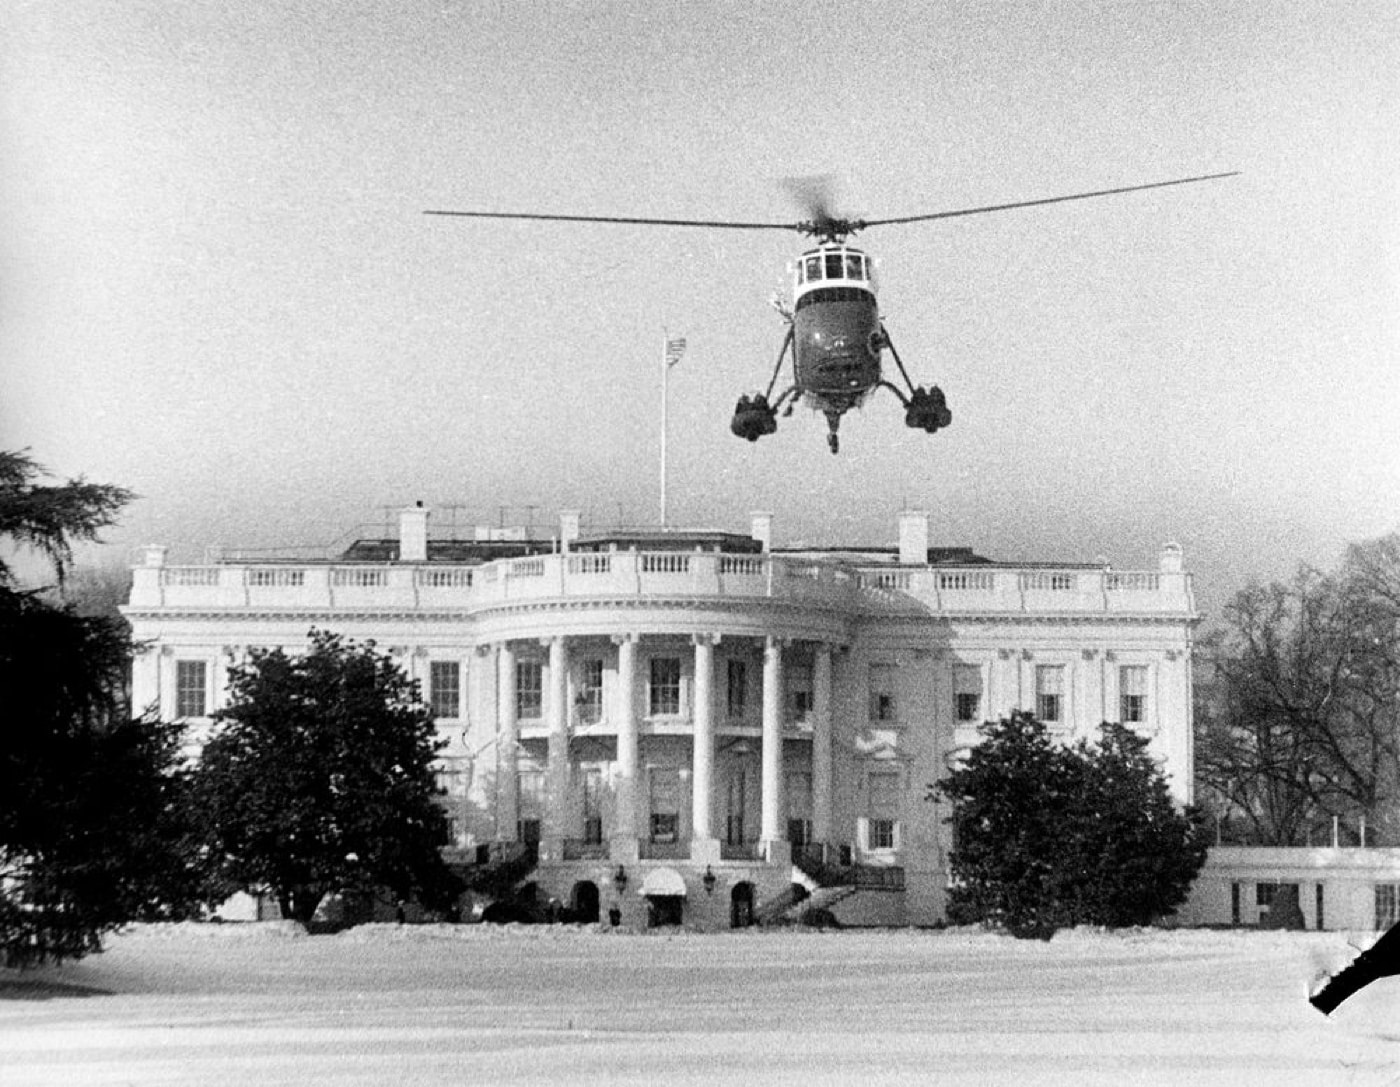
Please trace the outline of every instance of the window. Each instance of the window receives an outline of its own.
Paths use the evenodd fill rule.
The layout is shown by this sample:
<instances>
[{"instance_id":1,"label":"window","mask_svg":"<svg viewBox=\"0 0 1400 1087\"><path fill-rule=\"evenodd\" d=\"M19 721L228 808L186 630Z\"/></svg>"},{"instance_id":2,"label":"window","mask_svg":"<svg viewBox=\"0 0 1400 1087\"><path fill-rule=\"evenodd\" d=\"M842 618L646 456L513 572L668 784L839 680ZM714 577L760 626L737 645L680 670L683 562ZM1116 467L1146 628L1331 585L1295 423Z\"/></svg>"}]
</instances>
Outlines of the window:
<instances>
[{"instance_id":1,"label":"window","mask_svg":"<svg viewBox=\"0 0 1400 1087\"><path fill-rule=\"evenodd\" d=\"M176 662L176 717L205 717L208 711L207 692L207 663L203 661L180 660Z\"/></svg>"},{"instance_id":2,"label":"window","mask_svg":"<svg viewBox=\"0 0 1400 1087\"><path fill-rule=\"evenodd\" d=\"M728 782L727 791L726 824L726 842L731 845L743 844L745 838L746 775L741 768L732 772Z\"/></svg>"},{"instance_id":3,"label":"window","mask_svg":"<svg viewBox=\"0 0 1400 1087\"><path fill-rule=\"evenodd\" d=\"M1120 722L1126 724L1147 722L1147 668L1143 666L1124 666L1119 669L1120 689Z\"/></svg>"},{"instance_id":4,"label":"window","mask_svg":"<svg viewBox=\"0 0 1400 1087\"><path fill-rule=\"evenodd\" d=\"M540 719L543 715L543 671L542 662L535 660L524 660L516 662L516 714L518 719Z\"/></svg>"},{"instance_id":5,"label":"window","mask_svg":"<svg viewBox=\"0 0 1400 1087\"><path fill-rule=\"evenodd\" d=\"M867 849L872 851L881 850L891 850L895 848L895 820L873 817L868 821Z\"/></svg>"},{"instance_id":6,"label":"window","mask_svg":"<svg viewBox=\"0 0 1400 1087\"><path fill-rule=\"evenodd\" d=\"M1375 929L1385 931L1400 921L1400 884L1377 884L1374 889L1375 897Z\"/></svg>"},{"instance_id":7,"label":"window","mask_svg":"<svg viewBox=\"0 0 1400 1087\"><path fill-rule=\"evenodd\" d=\"M891 850L897 848L897 819L899 812L899 773L895 771L870 772L867 779L866 850Z\"/></svg>"},{"instance_id":8,"label":"window","mask_svg":"<svg viewBox=\"0 0 1400 1087\"><path fill-rule=\"evenodd\" d=\"M812 809L812 774L805 770L788 770L784 776L784 790L787 808L787 840L799 851L812 841L811 819Z\"/></svg>"},{"instance_id":9,"label":"window","mask_svg":"<svg viewBox=\"0 0 1400 1087\"><path fill-rule=\"evenodd\" d=\"M745 661L730 659L727 663L727 711L730 719L739 719L745 717L747 686L747 670Z\"/></svg>"},{"instance_id":10,"label":"window","mask_svg":"<svg viewBox=\"0 0 1400 1087\"><path fill-rule=\"evenodd\" d=\"M794 820L810 820L812 812L812 774L805 770L790 770L784 776L788 818Z\"/></svg>"},{"instance_id":11,"label":"window","mask_svg":"<svg viewBox=\"0 0 1400 1087\"><path fill-rule=\"evenodd\" d=\"M522 770L517 773L519 811L522 817L542 817L545 805L545 773L537 770Z\"/></svg>"},{"instance_id":12,"label":"window","mask_svg":"<svg viewBox=\"0 0 1400 1087\"><path fill-rule=\"evenodd\" d=\"M545 773L535 770L523 770L517 772L518 808L517 840L527 843L539 843L543 817L545 809Z\"/></svg>"},{"instance_id":13,"label":"window","mask_svg":"<svg viewBox=\"0 0 1400 1087\"><path fill-rule=\"evenodd\" d=\"M674 843L679 841L681 789L679 770L672 768L654 768L650 775L651 802L650 807L650 840L656 843Z\"/></svg>"},{"instance_id":14,"label":"window","mask_svg":"<svg viewBox=\"0 0 1400 1087\"><path fill-rule=\"evenodd\" d=\"M681 661L674 657L655 657L650 659L649 712L651 716L674 715L680 714Z\"/></svg>"},{"instance_id":15,"label":"window","mask_svg":"<svg viewBox=\"0 0 1400 1087\"><path fill-rule=\"evenodd\" d=\"M430 707L435 717L452 719L460 717L461 691L461 664L456 661L431 661L429 668L429 685Z\"/></svg>"},{"instance_id":16,"label":"window","mask_svg":"<svg viewBox=\"0 0 1400 1087\"><path fill-rule=\"evenodd\" d=\"M1061 723L1063 718L1063 690L1064 670L1063 666L1037 666L1035 672L1036 696L1036 715L1043 723L1050 724Z\"/></svg>"},{"instance_id":17,"label":"window","mask_svg":"<svg viewBox=\"0 0 1400 1087\"><path fill-rule=\"evenodd\" d=\"M983 715L981 708L983 685L981 667L974 665L955 665L953 675L955 711L955 721L962 723L979 723Z\"/></svg>"},{"instance_id":18,"label":"window","mask_svg":"<svg viewBox=\"0 0 1400 1087\"><path fill-rule=\"evenodd\" d=\"M446 798L460 798L466 795L466 777L461 760L451 759L435 765L434 773L436 786Z\"/></svg>"},{"instance_id":19,"label":"window","mask_svg":"<svg viewBox=\"0 0 1400 1087\"><path fill-rule=\"evenodd\" d=\"M814 705L813 686L813 670L811 665L796 664L790 667L788 685L792 719L799 722L806 720L811 713Z\"/></svg>"},{"instance_id":20,"label":"window","mask_svg":"<svg viewBox=\"0 0 1400 1087\"><path fill-rule=\"evenodd\" d=\"M584 841L589 844L597 844L602 842L602 830L601 801L603 785L602 771L596 767L589 767L584 771L583 786L584 816Z\"/></svg>"},{"instance_id":21,"label":"window","mask_svg":"<svg viewBox=\"0 0 1400 1087\"><path fill-rule=\"evenodd\" d=\"M580 724L594 724L601 720L603 705L603 660L598 658L583 660L577 700Z\"/></svg>"},{"instance_id":22,"label":"window","mask_svg":"<svg viewBox=\"0 0 1400 1087\"><path fill-rule=\"evenodd\" d=\"M869 673L870 697L870 720L878 722L892 722L897 721L895 691L895 669L893 665L879 664L870 666Z\"/></svg>"},{"instance_id":23,"label":"window","mask_svg":"<svg viewBox=\"0 0 1400 1087\"><path fill-rule=\"evenodd\" d=\"M1263 924L1282 897L1281 892L1287 891L1288 904L1279 908L1291 911L1298 909L1298 884L1281 884L1281 882L1260 882L1254 885L1254 905L1259 906L1259 924Z\"/></svg>"}]
</instances>

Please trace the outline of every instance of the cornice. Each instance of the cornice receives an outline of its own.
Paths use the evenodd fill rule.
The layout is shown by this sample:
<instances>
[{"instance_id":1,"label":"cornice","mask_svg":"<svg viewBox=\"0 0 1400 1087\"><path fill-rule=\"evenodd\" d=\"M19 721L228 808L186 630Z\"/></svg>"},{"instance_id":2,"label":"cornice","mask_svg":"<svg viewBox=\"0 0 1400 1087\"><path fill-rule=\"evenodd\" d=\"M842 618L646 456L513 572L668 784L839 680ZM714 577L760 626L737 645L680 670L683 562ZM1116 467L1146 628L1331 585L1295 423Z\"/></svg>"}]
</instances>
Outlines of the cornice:
<instances>
[{"instance_id":1,"label":"cornice","mask_svg":"<svg viewBox=\"0 0 1400 1087\"><path fill-rule=\"evenodd\" d=\"M464 609L439 610L413 609L275 608L187 608L172 607L156 609L128 609L123 613L126 618L135 621L204 620L245 621L319 621L352 619L357 620L397 620L423 622L458 622L472 620L475 614Z\"/></svg>"},{"instance_id":2,"label":"cornice","mask_svg":"<svg viewBox=\"0 0 1400 1087\"><path fill-rule=\"evenodd\" d=\"M866 614L854 617L860 627L891 624L905 626L958 623L993 624L1012 624L1042 626L1120 626L1124 625L1195 626L1200 622L1199 616L1178 614L1101 612L1085 613L1062 613L992 612L970 613L931 612L921 615L874 615Z\"/></svg>"},{"instance_id":3,"label":"cornice","mask_svg":"<svg viewBox=\"0 0 1400 1087\"><path fill-rule=\"evenodd\" d=\"M938 611L885 613L858 608L847 609L764 597L622 597L577 599L559 598L505 603L476 608L339 608L163 607L123 608L123 614L130 621L313 621L342 620L441 623L473 622L504 617L601 611L652 612L666 610L686 612L715 611L822 618L865 627L880 625L910 626L957 623L1051 626L1121 625L1198 626L1202 620L1198 614L1125 612L954 612Z\"/></svg>"},{"instance_id":4,"label":"cornice","mask_svg":"<svg viewBox=\"0 0 1400 1087\"><path fill-rule=\"evenodd\" d=\"M471 611L471 617L484 618L528 614L590 611L607 609L633 611L678 610L682 611L715 610L729 612L760 611L766 614L780 613L835 617L846 623L859 617L854 610L766 597L688 597L629 597L576 599L562 598L494 604Z\"/></svg>"}]
</instances>

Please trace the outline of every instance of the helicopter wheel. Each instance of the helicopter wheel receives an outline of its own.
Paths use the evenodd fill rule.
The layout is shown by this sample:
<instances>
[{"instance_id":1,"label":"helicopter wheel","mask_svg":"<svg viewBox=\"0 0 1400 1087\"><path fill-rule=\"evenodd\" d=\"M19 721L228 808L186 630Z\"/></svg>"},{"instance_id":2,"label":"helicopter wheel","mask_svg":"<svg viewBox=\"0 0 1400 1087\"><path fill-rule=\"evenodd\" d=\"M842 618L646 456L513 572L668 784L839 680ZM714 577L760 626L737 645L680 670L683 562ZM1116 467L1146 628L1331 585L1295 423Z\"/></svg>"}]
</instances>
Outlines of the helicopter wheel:
<instances>
[{"instance_id":1,"label":"helicopter wheel","mask_svg":"<svg viewBox=\"0 0 1400 1087\"><path fill-rule=\"evenodd\" d=\"M835 433L828 433L828 443L831 453L836 454L839 452L839 436Z\"/></svg>"}]
</instances>

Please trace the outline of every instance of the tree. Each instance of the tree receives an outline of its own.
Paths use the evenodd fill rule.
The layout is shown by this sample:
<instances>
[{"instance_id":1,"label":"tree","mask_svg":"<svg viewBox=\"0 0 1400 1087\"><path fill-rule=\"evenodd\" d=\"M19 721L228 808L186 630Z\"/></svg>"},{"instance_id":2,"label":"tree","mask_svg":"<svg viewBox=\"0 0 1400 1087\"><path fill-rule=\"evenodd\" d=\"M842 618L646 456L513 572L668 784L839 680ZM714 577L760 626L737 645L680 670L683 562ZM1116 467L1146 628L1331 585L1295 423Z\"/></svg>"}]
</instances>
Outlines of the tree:
<instances>
[{"instance_id":1,"label":"tree","mask_svg":"<svg viewBox=\"0 0 1400 1087\"><path fill-rule=\"evenodd\" d=\"M983 738L961 765L932 787L932 794L953 801L950 914L956 921L992 924L1019 936L1049 938L1057 928L1081 924L1117 927L1148 924L1170 913L1184 900L1206 854L1205 835L1192 813L1177 810L1164 777L1148 753L1148 741L1119 724L1104 723L1098 745L1058 743L1032 714L1020 712L981 727Z\"/></svg>"},{"instance_id":2,"label":"tree","mask_svg":"<svg viewBox=\"0 0 1400 1087\"><path fill-rule=\"evenodd\" d=\"M182 822L182 778L177 767L178 729L152 721L131 721L123 699L131 651L125 625L110 617L86 616L50 600L42 589L21 590L11 567L0 560L0 692L7 718L0 734L0 960L22 966L80 956L98 948L103 934L129 921L150 916L179 916L197 908L201 886L194 843ZM75 480L62 484L40 484L43 470L24 453L0 452L0 536L35 549L52 562L55 575L63 582L75 540L93 540L130 496L121 488Z\"/></svg>"},{"instance_id":3,"label":"tree","mask_svg":"<svg viewBox=\"0 0 1400 1087\"><path fill-rule=\"evenodd\" d=\"M228 707L215 714L215 731L200 758L197 789L209 836L231 880L249 891L271 888L285 916L308 924L327 895L386 888L402 901L416 897L432 908L446 908L458 889L439 852L446 841L446 820L437 800L433 763L438 748L431 712L420 700L416 684L372 642L356 644L331 633L312 630L307 654L292 657L280 649L252 650L248 662L231 670Z\"/></svg>"},{"instance_id":4,"label":"tree","mask_svg":"<svg viewBox=\"0 0 1400 1087\"><path fill-rule=\"evenodd\" d=\"M80 477L56 486L36 483L48 473L25 452L0 451L0 538L37 550L49 560L60 582L64 580L73 558L72 543L95 541L102 529L113 526L117 513L132 499L131 491L112 485L91 483ZM14 575L9 565L0 559L0 581L12 585Z\"/></svg>"},{"instance_id":5,"label":"tree","mask_svg":"<svg viewBox=\"0 0 1400 1087\"><path fill-rule=\"evenodd\" d=\"M1236 824L1247 842L1272 845L1302 845L1335 816L1354 826L1365 817L1376 841L1400 842L1396 802L1400 794L1400 624L1400 536L1354 546L1338 571L1328 574L1302 566L1290 581L1248 586L1227 604L1221 625L1201 642L1197 713L1197 764L1199 781L1220 816Z\"/></svg>"}]
</instances>

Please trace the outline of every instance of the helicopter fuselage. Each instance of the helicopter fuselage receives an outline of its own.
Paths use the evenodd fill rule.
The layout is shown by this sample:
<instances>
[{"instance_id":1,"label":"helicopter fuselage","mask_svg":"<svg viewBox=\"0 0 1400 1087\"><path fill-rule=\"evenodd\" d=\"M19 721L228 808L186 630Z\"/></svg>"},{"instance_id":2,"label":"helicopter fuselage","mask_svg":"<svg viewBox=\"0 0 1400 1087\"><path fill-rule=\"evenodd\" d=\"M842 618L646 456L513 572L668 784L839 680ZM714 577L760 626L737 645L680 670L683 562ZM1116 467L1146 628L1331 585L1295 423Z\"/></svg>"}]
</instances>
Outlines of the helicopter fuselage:
<instances>
[{"instance_id":1,"label":"helicopter fuselage","mask_svg":"<svg viewBox=\"0 0 1400 1087\"><path fill-rule=\"evenodd\" d=\"M880 324L875 297L871 293L851 288L827 288L809 294L802 299L794 315L794 342L796 381L806 403L817 410L843 412L858 405L880 380L879 336Z\"/></svg>"},{"instance_id":2,"label":"helicopter fuselage","mask_svg":"<svg viewBox=\"0 0 1400 1087\"><path fill-rule=\"evenodd\" d=\"M858 405L881 380L880 352L882 343L873 262L863 252L842 244L825 244L803 255L794 267L793 344L796 387L806 405L822 412L840 414Z\"/></svg>"}]
</instances>

